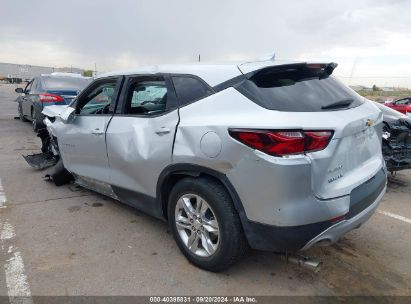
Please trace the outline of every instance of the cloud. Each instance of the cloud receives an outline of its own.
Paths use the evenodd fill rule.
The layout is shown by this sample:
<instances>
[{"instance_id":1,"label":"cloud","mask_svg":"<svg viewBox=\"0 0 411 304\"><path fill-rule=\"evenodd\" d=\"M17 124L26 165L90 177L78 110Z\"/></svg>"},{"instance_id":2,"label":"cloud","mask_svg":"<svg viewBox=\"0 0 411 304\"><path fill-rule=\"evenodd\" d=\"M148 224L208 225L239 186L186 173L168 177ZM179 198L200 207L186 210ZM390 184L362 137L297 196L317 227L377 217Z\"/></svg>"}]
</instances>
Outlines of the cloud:
<instances>
[{"instance_id":1,"label":"cloud","mask_svg":"<svg viewBox=\"0 0 411 304\"><path fill-rule=\"evenodd\" d=\"M2 3L0 14L0 61L58 66L76 66L93 69L95 62L99 69L107 70L145 64L190 62L195 61L200 53L204 61L219 61L251 59L275 50L278 58L288 59L338 61L340 74L395 73L409 73L401 67L411 62L411 19L409 15L411 0L366 0L362 1L312 0L286 2L277 0L253 1L228 0L224 1L211 0L203 1L176 0L172 1L95 0L83 1L78 0L64 1L60 0L28 1L17 0ZM403 58L400 63L394 58Z\"/></svg>"}]
</instances>

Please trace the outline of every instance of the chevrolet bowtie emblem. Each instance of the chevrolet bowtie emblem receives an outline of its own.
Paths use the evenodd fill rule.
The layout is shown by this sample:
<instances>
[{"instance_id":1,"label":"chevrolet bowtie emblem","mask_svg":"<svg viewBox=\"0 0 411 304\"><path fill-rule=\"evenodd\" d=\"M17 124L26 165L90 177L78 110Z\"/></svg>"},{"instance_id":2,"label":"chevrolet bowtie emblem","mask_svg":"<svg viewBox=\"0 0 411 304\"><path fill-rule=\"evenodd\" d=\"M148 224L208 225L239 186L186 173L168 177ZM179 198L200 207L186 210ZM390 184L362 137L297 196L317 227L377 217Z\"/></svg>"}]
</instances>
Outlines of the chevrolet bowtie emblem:
<instances>
[{"instance_id":1,"label":"chevrolet bowtie emblem","mask_svg":"<svg viewBox=\"0 0 411 304\"><path fill-rule=\"evenodd\" d=\"M368 119L366 123L366 126L371 126L376 122L374 120L370 119Z\"/></svg>"}]
</instances>

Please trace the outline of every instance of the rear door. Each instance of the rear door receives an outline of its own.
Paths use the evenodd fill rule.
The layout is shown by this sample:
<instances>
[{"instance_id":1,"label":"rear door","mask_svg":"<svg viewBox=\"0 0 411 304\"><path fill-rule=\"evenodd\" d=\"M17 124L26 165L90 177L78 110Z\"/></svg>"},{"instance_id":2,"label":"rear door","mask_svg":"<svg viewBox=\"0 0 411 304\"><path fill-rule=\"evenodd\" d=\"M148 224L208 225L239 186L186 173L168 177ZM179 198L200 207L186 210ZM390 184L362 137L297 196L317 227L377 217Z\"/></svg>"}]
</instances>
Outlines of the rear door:
<instances>
[{"instance_id":1,"label":"rear door","mask_svg":"<svg viewBox=\"0 0 411 304\"><path fill-rule=\"evenodd\" d=\"M30 95L34 79L27 84L24 90L24 94L21 99L22 101L22 107L23 115L30 117L31 117L31 100Z\"/></svg>"},{"instance_id":2,"label":"rear door","mask_svg":"<svg viewBox=\"0 0 411 304\"><path fill-rule=\"evenodd\" d=\"M73 105L76 109L76 114L74 119L71 123L63 125L59 131L58 136L60 151L63 157L65 167L71 172L83 177L89 178L103 182L108 183L109 179L109 171L106 147L105 133L114 112L116 101L122 82L122 77L110 77L112 78L101 79L95 82L82 93L75 104Z\"/></svg>"},{"instance_id":3,"label":"rear door","mask_svg":"<svg viewBox=\"0 0 411 304\"><path fill-rule=\"evenodd\" d=\"M121 200L149 212L152 206L147 206L147 201L143 202L135 198L149 196L155 197L157 181L162 170L171 163L174 138L179 117L176 97L168 75L142 75L126 77L124 88L120 97L119 106L108 128L106 137L107 141L107 151L110 168L110 181L114 190ZM133 195L137 193L144 196ZM131 201L129 197L134 197Z\"/></svg>"}]
</instances>

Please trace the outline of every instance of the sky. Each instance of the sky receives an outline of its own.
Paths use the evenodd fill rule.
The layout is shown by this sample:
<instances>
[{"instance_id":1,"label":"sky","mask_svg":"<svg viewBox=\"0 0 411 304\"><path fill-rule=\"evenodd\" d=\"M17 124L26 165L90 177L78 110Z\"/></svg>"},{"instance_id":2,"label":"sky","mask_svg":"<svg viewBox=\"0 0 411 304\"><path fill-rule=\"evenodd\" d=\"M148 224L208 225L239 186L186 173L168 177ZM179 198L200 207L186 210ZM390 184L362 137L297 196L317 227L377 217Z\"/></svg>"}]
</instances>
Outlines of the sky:
<instances>
[{"instance_id":1,"label":"sky","mask_svg":"<svg viewBox=\"0 0 411 304\"><path fill-rule=\"evenodd\" d=\"M232 0L140 0L40 0L0 0L0 62L50 66L55 67L71 66L94 70L95 63L99 72L151 64L196 62L200 53L202 62L248 61L256 59L267 53L275 53L276 60L288 60L326 62L336 61L339 65L334 73L348 84L356 84L388 86L411 86L411 0L301 0L297 1L257 0L252 1Z\"/></svg>"}]
</instances>

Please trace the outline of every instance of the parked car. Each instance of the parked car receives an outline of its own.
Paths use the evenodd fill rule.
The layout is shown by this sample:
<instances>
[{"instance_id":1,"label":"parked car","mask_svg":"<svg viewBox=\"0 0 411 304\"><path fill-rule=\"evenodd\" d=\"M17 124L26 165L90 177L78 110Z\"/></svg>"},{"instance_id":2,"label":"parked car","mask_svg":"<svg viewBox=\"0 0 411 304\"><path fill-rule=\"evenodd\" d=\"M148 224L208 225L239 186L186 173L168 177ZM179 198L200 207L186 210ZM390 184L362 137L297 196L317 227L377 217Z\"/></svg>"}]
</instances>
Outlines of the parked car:
<instances>
[{"instance_id":1,"label":"parked car","mask_svg":"<svg viewBox=\"0 0 411 304\"><path fill-rule=\"evenodd\" d=\"M411 118L399 112L380 104L376 103L382 112L384 120L382 142L382 149L384 158L387 166L387 170L392 173L406 169L411 169Z\"/></svg>"},{"instance_id":2,"label":"parked car","mask_svg":"<svg viewBox=\"0 0 411 304\"><path fill-rule=\"evenodd\" d=\"M40 127L44 127L43 121L44 117L41 113L44 108L51 105L67 105L76 97L79 91L80 91L91 82L91 78L80 76L82 75L67 73L53 73L36 77L35 77L29 82L27 84L25 88L16 88L15 92L21 94L16 100L18 103L18 112L19 116L22 121L31 121L33 126L33 130L38 131Z\"/></svg>"},{"instance_id":3,"label":"parked car","mask_svg":"<svg viewBox=\"0 0 411 304\"><path fill-rule=\"evenodd\" d=\"M411 97L405 97L407 98L403 98L390 102L388 102L384 103L384 105L393 109L406 115L408 115L409 112L411 116Z\"/></svg>"},{"instance_id":4,"label":"parked car","mask_svg":"<svg viewBox=\"0 0 411 304\"><path fill-rule=\"evenodd\" d=\"M324 64L256 62L237 65L191 65L157 66L103 75L83 90L74 103L64 107L51 106L43 109L48 133L39 134L43 141L43 154L26 156L28 163L38 168L42 160L57 163L49 175L57 185L73 180L80 185L109 196L169 222L170 229L182 253L196 266L212 271L221 271L236 262L249 246L255 249L279 252L293 252L306 249L316 244L332 244L345 233L360 226L373 214L383 197L386 187L385 163L381 153L382 113L374 104L368 102L331 76L336 64Z\"/></svg>"}]
</instances>

